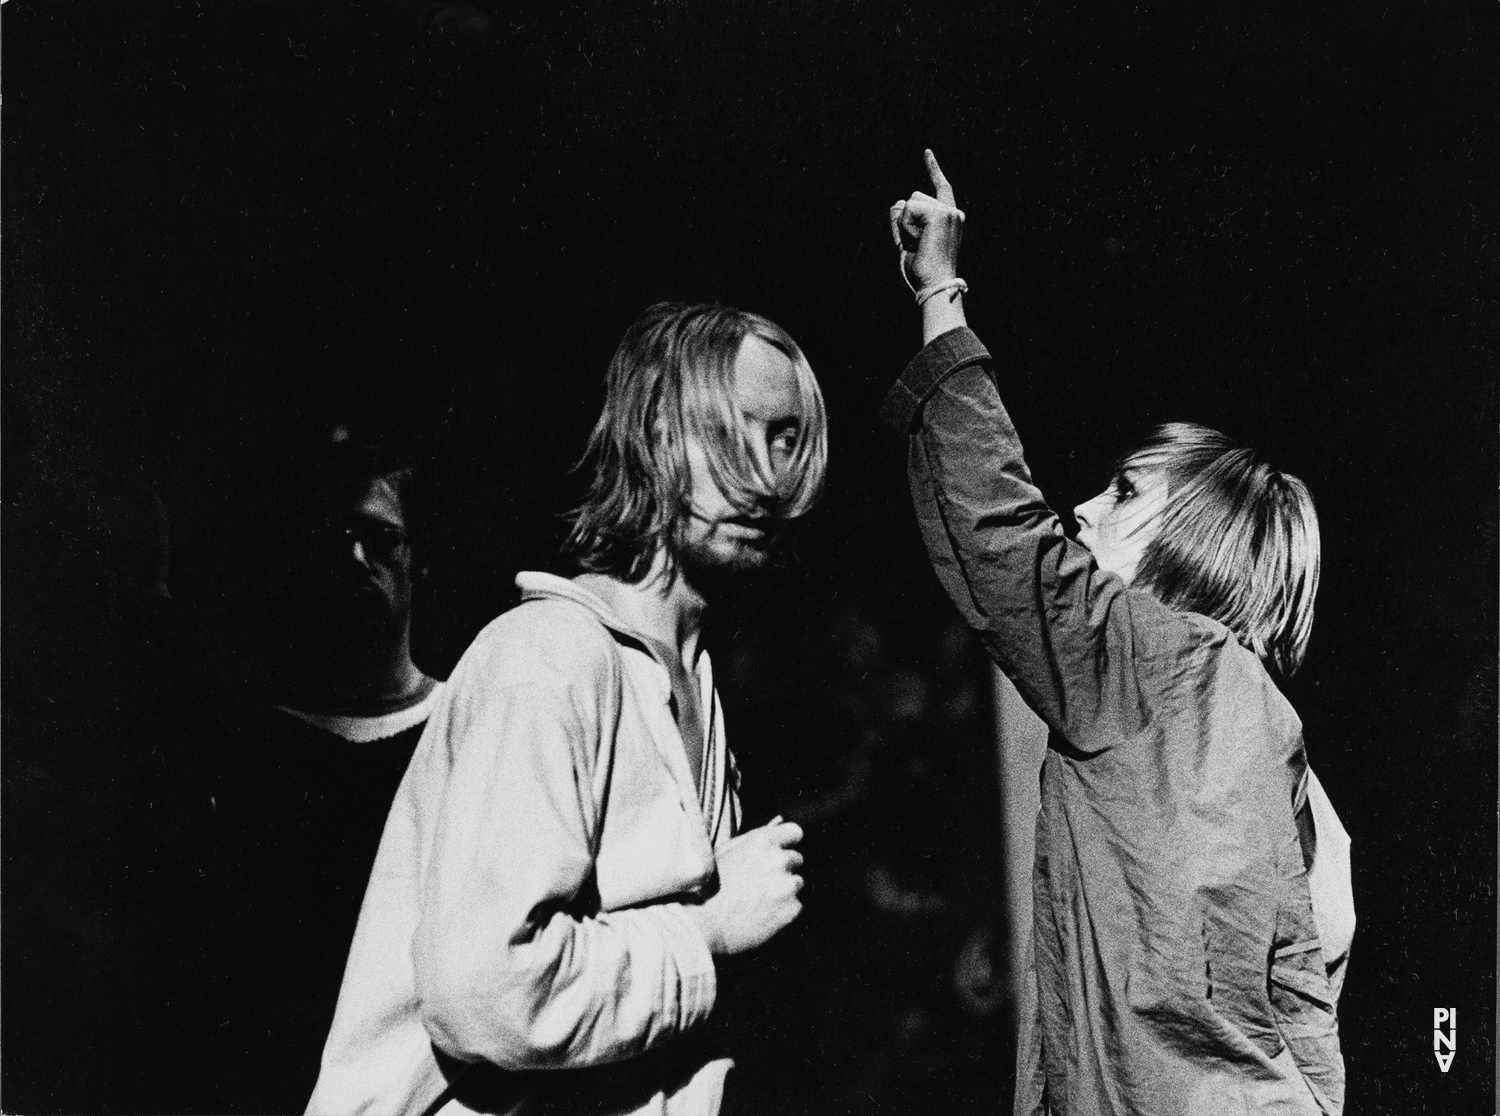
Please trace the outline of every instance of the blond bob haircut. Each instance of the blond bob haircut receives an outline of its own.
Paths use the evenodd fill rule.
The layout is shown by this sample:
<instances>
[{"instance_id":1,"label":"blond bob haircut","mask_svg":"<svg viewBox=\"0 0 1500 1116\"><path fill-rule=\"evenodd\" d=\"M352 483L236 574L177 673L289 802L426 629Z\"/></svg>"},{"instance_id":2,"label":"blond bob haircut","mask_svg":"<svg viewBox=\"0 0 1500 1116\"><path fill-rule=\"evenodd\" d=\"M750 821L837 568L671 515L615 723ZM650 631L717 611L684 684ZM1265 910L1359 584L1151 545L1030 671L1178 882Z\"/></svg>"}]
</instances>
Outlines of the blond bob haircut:
<instances>
[{"instance_id":1,"label":"blond bob haircut","mask_svg":"<svg viewBox=\"0 0 1500 1116\"><path fill-rule=\"evenodd\" d=\"M586 498L573 514L573 525L563 550L585 570L637 582L647 577L657 550L665 550L668 577L676 573L691 509L687 444L691 438L703 446L713 481L731 504L745 511L762 507L781 520L805 515L820 495L826 470L827 438L824 403L818 383L801 349L784 329L757 315L719 305L658 303L628 328L612 359L606 377L606 400L579 468L593 467L593 479ZM801 420L788 466L776 478L763 473L733 397L735 360L746 337L756 337L782 352L793 365Z\"/></svg>"},{"instance_id":2,"label":"blond bob haircut","mask_svg":"<svg viewBox=\"0 0 1500 1116\"><path fill-rule=\"evenodd\" d=\"M1302 665L1311 631L1320 572L1320 535L1313 501L1304 483L1273 468L1254 450L1239 446L1216 431L1195 424L1175 423L1161 426L1119 463L1118 469L1152 469L1166 473L1168 500L1153 524L1157 532L1146 548L1131 585L1147 590L1171 608L1204 614L1222 623L1283 677L1289 677Z\"/></svg>"}]
</instances>

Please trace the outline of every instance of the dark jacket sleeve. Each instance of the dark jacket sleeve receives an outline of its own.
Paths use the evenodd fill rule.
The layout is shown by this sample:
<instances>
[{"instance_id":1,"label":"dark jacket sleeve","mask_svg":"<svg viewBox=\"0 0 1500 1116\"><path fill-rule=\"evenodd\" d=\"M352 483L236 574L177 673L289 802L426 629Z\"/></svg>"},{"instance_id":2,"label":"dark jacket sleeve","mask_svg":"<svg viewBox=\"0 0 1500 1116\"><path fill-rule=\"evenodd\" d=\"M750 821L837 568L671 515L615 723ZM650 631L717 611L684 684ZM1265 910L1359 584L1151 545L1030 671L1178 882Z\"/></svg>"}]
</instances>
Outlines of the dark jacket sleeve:
<instances>
[{"instance_id":1,"label":"dark jacket sleeve","mask_svg":"<svg viewBox=\"0 0 1500 1116\"><path fill-rule=\"evenodd\" d=\"M886 399L881 417L909 437L909 477L920 530L936 573L955 604L1032 708L1075 748L1092 752L1130 729L1142 706L1134 667L1139 622L1164 622L1168 612L1146 594L1130 592L1117 576L1099 570L1087 548L1065 537L1061 523L1033 483L1017 435L992 379L990 355L971 330L957 329L934 339L909 365Z\"/></svg>"}]
</instances>

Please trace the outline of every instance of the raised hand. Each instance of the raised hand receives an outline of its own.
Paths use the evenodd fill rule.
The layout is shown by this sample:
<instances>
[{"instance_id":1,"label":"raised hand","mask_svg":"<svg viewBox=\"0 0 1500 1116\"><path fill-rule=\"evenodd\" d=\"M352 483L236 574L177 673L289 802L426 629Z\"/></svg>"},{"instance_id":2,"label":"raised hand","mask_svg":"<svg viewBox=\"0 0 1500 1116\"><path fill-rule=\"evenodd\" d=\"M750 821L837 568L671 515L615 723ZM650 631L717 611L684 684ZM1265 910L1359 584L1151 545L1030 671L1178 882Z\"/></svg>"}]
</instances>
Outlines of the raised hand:
<instances>
[{"instance_id":1,"label":"raised hand","mask_svg":"<svg viewBox=\"0 0 1500 1116\"><path fill-rule=\"evenodd\" d=\"M797 873L804 859L793 847L803 836L800 826L779 820L737 836L717 855L719 891L701 906L692 909L713 954L737 954L764 944L800 914L801 904L798 895L804 883Z\"/></svg>"},{"instance_id":2,"label":"raised hand","mask_svg":"<svg viewBox=\"0 0 1500 1116\"><path fill-rule=\"evenodd\" d=\"M929 148L923 153L933 190L932 195L919 191L890 207L890 225L895 246L903 253L903 267L914 288L921 289L956 277L959 248L965 216L957 207L953 190L932 152Z\"/></svg>"}]
</instances>

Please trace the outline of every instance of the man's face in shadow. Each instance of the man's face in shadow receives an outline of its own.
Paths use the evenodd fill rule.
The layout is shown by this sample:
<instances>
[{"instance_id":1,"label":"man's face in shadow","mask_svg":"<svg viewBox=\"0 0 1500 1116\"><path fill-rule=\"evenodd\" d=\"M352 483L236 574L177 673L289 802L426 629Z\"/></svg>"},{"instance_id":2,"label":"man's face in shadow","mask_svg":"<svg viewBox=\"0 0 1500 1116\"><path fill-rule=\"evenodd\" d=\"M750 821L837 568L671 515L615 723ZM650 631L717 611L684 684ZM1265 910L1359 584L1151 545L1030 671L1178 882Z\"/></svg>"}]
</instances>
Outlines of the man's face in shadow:
<instances>
[{"instance_id":1,"label":"man's face in shadow","mask_svg":"<svg viewBox=\"0 0 1500 1116\"><path fill-rule=\"evenodd\" d=\"M399 634L407 622L411 606L413 578L411 549L399 492L392 480L376 478L325 493L325 515L317 530L317 559L309 599L325 638L337 642Z\"/></svg>"},{"instance_id":2,"label":"man's face in shadow","mask_svg":"<svg viewBox=\"0 0 1500 1116\"><path fill-rule=\"evenodd\" d=\"M411 552L400 498L395 487L387 478L372 480L344 517L341 571L344 584L348 586L355 622L378 629L403 626L410 612L412 592L412 569Z\"/></svg>"}]
</instances>

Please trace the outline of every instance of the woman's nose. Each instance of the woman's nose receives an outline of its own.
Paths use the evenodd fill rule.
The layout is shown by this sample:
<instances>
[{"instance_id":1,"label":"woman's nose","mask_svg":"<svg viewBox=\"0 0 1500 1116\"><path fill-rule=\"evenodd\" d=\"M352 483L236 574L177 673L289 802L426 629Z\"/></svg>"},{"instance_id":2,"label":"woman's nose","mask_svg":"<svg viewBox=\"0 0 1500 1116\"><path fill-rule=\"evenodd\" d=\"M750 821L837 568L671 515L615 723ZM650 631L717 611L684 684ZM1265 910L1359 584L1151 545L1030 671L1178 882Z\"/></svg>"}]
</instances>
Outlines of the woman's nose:
<instances>
[{"instance_id":1,"label":"woman's nose","mask_svg":"<svg viewBox=\"0 0 1500 1116\"><path fill-rule=\"evenodd\" d=\"M1094 501L1091 500L1076 506L1073 511L1074 516L1080 528L1087 527L1092 525L1092 517L1091 506Z\"/></svg>"}]
</instances>

